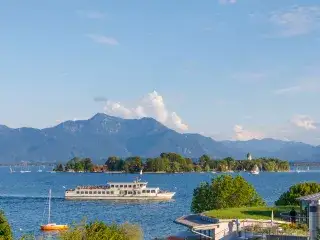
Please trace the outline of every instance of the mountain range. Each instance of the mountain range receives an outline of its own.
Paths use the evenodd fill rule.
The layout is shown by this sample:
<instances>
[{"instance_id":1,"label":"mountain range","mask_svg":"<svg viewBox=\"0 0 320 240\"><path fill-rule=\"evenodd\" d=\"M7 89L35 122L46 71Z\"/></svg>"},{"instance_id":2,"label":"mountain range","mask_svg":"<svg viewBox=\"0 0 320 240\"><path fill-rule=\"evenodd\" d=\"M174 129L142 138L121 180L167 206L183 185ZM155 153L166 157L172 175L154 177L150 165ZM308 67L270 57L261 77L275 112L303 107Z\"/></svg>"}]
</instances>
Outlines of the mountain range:
<instances>
[{"instance_id":1,"label":"mountain range","mask_svg":"<svg viewBox=\"0 0 320 240\"><path fill-rule=\"evenodd\" d=\"M105 159L109 156L114 155L123 157L134 156L153 157L157 156L162 152L175 152L183 155L187 157L196 158L204 154L207 154L214 158L221 158L230 156L239 159L244 159L248 151L255 157L275 157L286 160L293 161L317 161L320 157L320 146L314 146L300 142L284 141L273 139L265 139L259 140L255 139L247 141L216 141L211 138L203 136L199 134L182 134L170 129L154 119L150 118L132 119L124 119L107 115L102 113L98 113L88 120L67 121L53 127L43 129L27 128L21 128L13 129L0 124L0 163L7 163L23 161L35 161L64 162L75 156L82 157L90 157L96 161Z\"/></svg>"}]
</instances>

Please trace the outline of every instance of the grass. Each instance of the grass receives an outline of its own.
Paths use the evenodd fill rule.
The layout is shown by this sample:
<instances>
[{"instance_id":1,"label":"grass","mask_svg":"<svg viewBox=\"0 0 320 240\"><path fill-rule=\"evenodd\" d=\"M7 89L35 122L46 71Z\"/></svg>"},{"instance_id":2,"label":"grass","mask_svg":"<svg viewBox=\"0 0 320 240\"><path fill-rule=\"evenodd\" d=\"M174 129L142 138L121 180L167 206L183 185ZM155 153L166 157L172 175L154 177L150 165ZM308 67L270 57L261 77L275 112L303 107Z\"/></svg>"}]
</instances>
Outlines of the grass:
<instances>
[{"instance_id":1,"label":"grass","mask_svg":"<svg viewBox=\"0 0 320 240\"><path fill-rule=\"evenodd\" d=\"M271 213L273 209L274 215L274 220L281 220L280 215L280 213L289 212L291 211L292 207L293 206L284 206L282 207L252 207L234 208L215 210L208 211L204 213L207 216L213 217L221 219L245 219L266 220L270 220L271 218ZM294 208L295 208L297 212L299 211L299 207L295 206Z\"/></svg>"}]
</instances>

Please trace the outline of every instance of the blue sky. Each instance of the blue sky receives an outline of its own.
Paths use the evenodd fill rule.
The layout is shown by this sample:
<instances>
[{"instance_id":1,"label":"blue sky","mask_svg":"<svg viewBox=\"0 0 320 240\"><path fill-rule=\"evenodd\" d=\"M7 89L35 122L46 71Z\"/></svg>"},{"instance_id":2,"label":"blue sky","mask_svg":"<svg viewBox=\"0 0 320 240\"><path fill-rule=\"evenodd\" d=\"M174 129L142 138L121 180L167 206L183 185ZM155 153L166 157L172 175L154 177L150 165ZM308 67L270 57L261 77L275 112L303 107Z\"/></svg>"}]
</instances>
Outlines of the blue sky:
<instances>
[{"instance_id":1,"label":"blue sky","mask_svg":"<svg viewBox=\"0 0 320 240\"><path fill-rule=\"evenodd\" d=\"M307 142L313 144L320 144L320 133L319 128L320 114L317 108L320 98L320 4L318 0L234 0L172 1L148 0L126 1L64 1L60 0L52 1L29 0L25 1L5 1L0 8L0 123L13 127L29 126L41 128L51 126L68 119L82 119L89 118L98 111L127 118L150 116L181 132L198 132L216 139L245 139L269 137Z\"/></svg>"}]
</instances>

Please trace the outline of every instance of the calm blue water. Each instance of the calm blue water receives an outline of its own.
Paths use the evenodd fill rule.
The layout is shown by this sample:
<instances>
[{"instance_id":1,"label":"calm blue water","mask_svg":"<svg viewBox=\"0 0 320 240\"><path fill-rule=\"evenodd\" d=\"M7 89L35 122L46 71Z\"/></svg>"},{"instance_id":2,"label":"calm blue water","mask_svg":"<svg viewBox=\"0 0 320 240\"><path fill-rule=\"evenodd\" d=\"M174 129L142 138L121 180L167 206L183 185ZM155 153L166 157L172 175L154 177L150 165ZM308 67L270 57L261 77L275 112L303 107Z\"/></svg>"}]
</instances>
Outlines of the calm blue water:
<instances>
[{"instance_id":1,"label":"calm blue water","mask_svg":"<svg viewBox=\"0 0 320 240\"><path fill-rule=\"evenodd\" d=\"M144 231L145 239L150 239L176 233L185 229L173 223L176 218L189 213L193 190L201 181L209 181L214 175L210 173L158 174L144 174L141 180L148 181L150 186L158 186L162 189L177 192L173 201L167 202L147 202L133 203L98 201L67 201L63 200L65 188L73 188L79 185L88 185L103 184L107 181L132 181L137 176L132 174L120 174L58 173L53 174L45 172L39 173L34 168L32 173L9 173L9 168L3 166L0 170L0 209L4 210L14 231L16 237L24 233L34 232L40 234L38 230L41 223L45 223L46 217L43 218L46 200L49 188L51 188L53 196L52 203L52 221L62 224L65 223L70 224L81 221L86 216L88 220L102 220L107 223L115 222L120 223L127 222L140 224ZM247 173L239 173L255 186L257 190L266 200L270 205L274 202L282 192L286 191L290 185L303 181L315 181L320 182L320 176L319 172L303 172L299 173L262 173L258 176L250 175Z\"/></svg>"}]
</instances>

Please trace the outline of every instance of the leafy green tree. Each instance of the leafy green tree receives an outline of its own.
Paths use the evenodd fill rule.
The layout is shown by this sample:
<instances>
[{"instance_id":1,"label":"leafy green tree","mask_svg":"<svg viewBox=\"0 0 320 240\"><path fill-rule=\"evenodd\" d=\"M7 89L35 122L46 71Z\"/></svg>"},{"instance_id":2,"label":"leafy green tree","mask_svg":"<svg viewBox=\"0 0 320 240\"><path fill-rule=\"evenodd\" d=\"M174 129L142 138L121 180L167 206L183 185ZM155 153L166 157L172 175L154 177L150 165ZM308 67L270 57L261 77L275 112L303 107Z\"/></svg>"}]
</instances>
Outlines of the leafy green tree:
<instances>
[{"instance_id":1,"label":"leafy green tree","mask_svg":"<svg viewBox=\"0 0 320 240\"><path fill-rule=\"evenodd\" d=\"M10 225L9 224L5 216L3 211L1 209L0 212L0 240L13 240L13 236Z\"/></svg>"},{"instance_id":2,"label":"leafy green tree","mask_svg":"<svg viewBox=\"0 0 320 240\"><path fill-rule=\"evenodd\" d=\"M199 160L199 163L202 168L205 168L205 166L209 165L210 160L211 160L209 156L207 155L202 155Z\"/></svg>"},{"instance_id":3,"label":"leafy green tree","mask_svg":"<svg viewBox=\"0 0 320 240\"><path fill-rule=\"evenodd\" d=\"M210 166L209 165L205 165L204 170L205 172L209 172L210 170Z\"/></svg>"},{"instance_id":4,"label":"leafy green tree","mask_svg":"<svg viewBox=\"0 0 320 240\"><path fill-rule=\"evenodd\" d=\"M239 176L234 177L234 178L230 175L222 175L212 180L211 184L207 183L202 184L194 190L192 203L191 206L191 210L196 213L216 209L229 208L244 207L261 206L265 206L265 202L258 194L252 185L246 181L243 177Z\"/></svg>"},{"instance_id":5,"label":"leafy green tree","mask_svg":"<svg viewBox=\"0 0 320 240\"><path fill-rule=\"evenodd\" d=\"M142 168L143 165L142 162L141 158L138 156L134 157L130 157L126 159L125 163L126 167L125 167L127 172L134 173L139 172Z\"/></svg>"},{"instance_id":6,"label":"leafy green tree","mask_svg":"<svg viewBox=\"0 0 320 240\"><path fill-rule=\"evenodd\" d=\"M275 203L276 207L277 206L298 205L299 203L296 199L300 197L312 194L319 193L320 191L320 184L315 182L307 182L303 183L299 183L294 185L289 188L289 190L282 194L279 198Z\"/></svg>"},{"instance_id":7,"label":"leafy green tree","mask_svg":"<svg viewBox=\"0 0 320 240\"><path fill-rule=\"evenodd\" d=\"M108 158L105 164L107 167L109 171L116 171L120 170L118 168L118 164L120 160L121 159L115 156L112 156L108 157Z\"/></svg>"},{"instance_id":8,"label":"leafy green tree","mask_svg":"<svg viewBox=\"0 0 320 240\"><path fill-rule=\"evenodd\" d=\"M202 172L202 167L201 166L197 164L197 166L196 164L194 170L195 168L195 172Z\"/></svg>"},{"instance_id":9,"label":"leafy green tree","mask_svg":"<svg viewBox=\"0 0 320 240\"><path fill-rule=\"evenodd\" d=\"M62 164L58 164L54 169L54 171L61 172L65 171L64 170L64 168Z\"/></svg>"},{"instance_id":10,"label":"leafy green tree","mask_svg":"<svg viewBox=\"0 0 320 240\"><path fill-rule=\"evenodd\" d=\"M90 158L86 158L82 160L83 162L84 167L84 171L88 172L92 172L94 167L94 164L93 164L91 159Z\"/></svg>"},{"instance_id":11,"label":"leafy green tree","mask_svg":"<svg viewBox=\"0 0 320 240\"><path fill-rule=\"evenodd\" d=\"M180 166L179 162L172 162L171 167L171 171L174 172L180 172Z\"/></svg>"}]
</instances>

